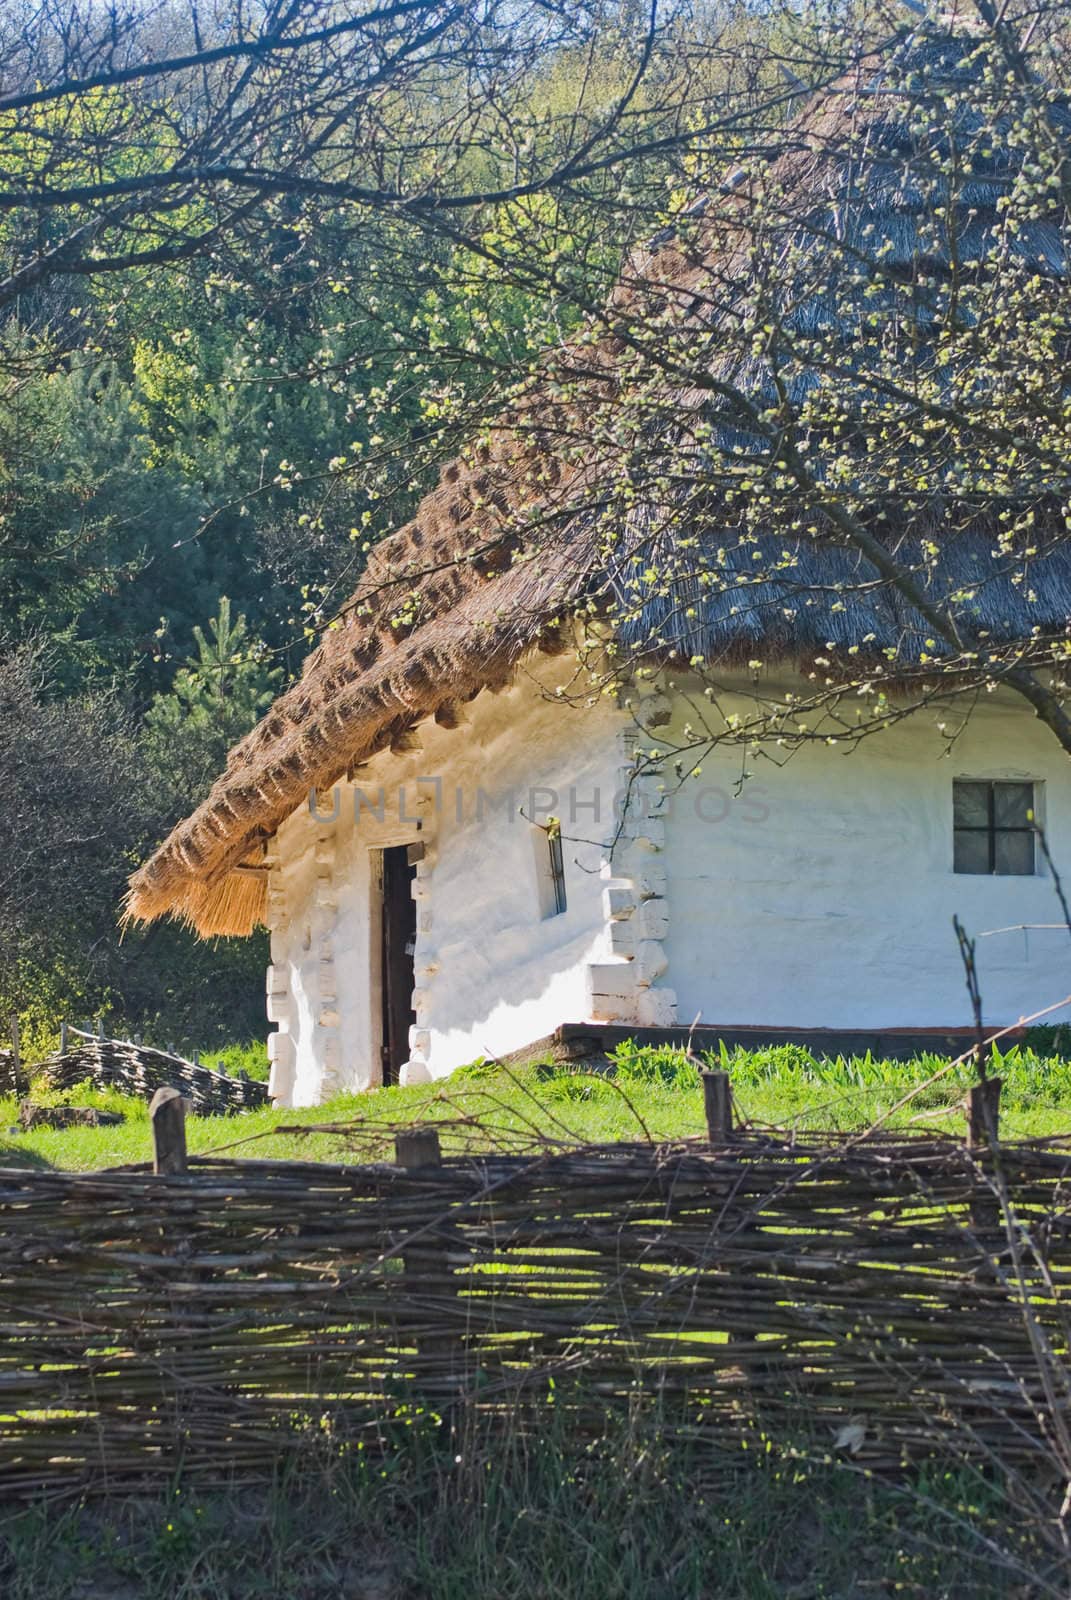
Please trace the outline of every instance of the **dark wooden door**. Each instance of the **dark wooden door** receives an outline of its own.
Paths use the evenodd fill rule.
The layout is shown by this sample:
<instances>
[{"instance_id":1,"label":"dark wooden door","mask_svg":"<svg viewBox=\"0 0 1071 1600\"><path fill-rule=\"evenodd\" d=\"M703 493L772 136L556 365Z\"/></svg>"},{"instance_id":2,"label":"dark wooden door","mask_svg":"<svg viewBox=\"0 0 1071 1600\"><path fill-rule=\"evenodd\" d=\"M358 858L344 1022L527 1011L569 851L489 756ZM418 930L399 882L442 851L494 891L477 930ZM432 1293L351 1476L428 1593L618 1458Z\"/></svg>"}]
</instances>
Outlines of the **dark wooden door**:
<instances>
[{"instance_id":1,"label":"dark wooden door","mask_svg":"<svg viewBox=\"0 0 1071 1600\"><path fill-rule=\"evenodd\" d=\"M410 889L416 868L409 864L407 845L383 849L382 938L383 1009L382 1028L382 1080L384 1084L397 1083L400 1067L409 1059L409 1030L416 1017L411 1005L415 980L414 961L416 926L416 906Z\"/></svg>"}]
</instances>

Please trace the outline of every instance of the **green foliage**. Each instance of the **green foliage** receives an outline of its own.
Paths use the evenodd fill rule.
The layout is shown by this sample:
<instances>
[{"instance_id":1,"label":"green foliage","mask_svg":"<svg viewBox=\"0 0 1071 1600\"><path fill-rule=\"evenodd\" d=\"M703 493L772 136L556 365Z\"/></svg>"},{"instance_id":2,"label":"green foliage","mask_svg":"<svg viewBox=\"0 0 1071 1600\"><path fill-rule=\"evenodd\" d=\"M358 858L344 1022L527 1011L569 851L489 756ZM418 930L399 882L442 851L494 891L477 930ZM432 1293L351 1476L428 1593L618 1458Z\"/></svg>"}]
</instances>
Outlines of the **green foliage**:
<instances>
[{"instance_id":1,"label":"green foliage","mask_svg":"<svg viewBox=\"0 0 1071 1600\"><path fill-rule=\"evenodd\" d=\"M817 1058L803 1046L791 1044L749 1050L739 1046L729 1049L723 1044L718 1052L709 1054L710 1063L729 1072L735 1087L743 1088L771 1083L827 1087L848 1093L914 1089L940 1074L940 1086L934 1085L935 1095L947 1097L949 1082L960 1089L976 1080L976 1071L971 1057L949 1072L949 1058L924 1051L907 1060L875 1058L869 1051L862 1057ZM1055 1053L1043 1054L1024 1041L1002 1052L997 1044L991 1048L990 1071L1003 1079L1002 1105L1045 1107L1071 1103L1071 1061Z\"/></svg>"},{"instance_id":2,"label":"green foliage","mask_svg":"<svg viewBox=\"0 0 1071 1600\"><path fill-rule=\"evenodd\" d=\"M191 537L204 504L186 484L146 470L149 441L130 407L121 375L111 361L74 360L67 366L35 376L0 394L0 635L11 641L48 635L57 665L59 682L74 692L135 672L158 648L159 600L146 592L146 571L152 567L154 587L165 589L173 545ZM198 591L191 572L186 572L187 600Z\"/></svg>"},{"instance_id":3,"label":"green foliage","mask_svg":"<svg viewBox=\"0 0 1071 1600\"><path fill-rule=\"evenodd\" d=\"M64 1089L51 1088L42 1078L34 1077L31 1072L31 1098L36 1105L88 1107L121 1114L126 1121L141 1125L139 1137L148 1138L148 1101L113 1088L97 1088L86 1082ZM12 1121L18 1110L13 1097L4 1097L0 1102L0 1121L9 1116Z\"/></svg>"},{"instance_id":4,"label":"green foliage","mask_svg":"<svg viewBox=\"0 0 1071 1600\"><path fill-rule=\"evenodd\" d=\"M539 1086L539 1097L544 1103L552 1104L557 1102L608 1106L612 1101L614 1094L614 1084L609 1075L594 1069L581 1065L573 1067L565 1067L545 1073Z\"/></svg>"},{"instance_id":5,"label":"green foliage","mask_svg":"<svg viewBox=\"0 0 1071 1600\"><path fill-rule=\"evenodd\" d=\"M698 1083L698 1069L681 1050L670 1046L637 1046L631 1041L625 1041L612 1052L610 1058L617 1076L626 1082L661 1084L674 1088L695 1088Z\"/></svg>"},{"instance_id":6,"label":"green foliage","mask_svg":"<svg viewBox=\"0 0 1071 1600\"><path fill-rule=\"evenodd\" d=\"M201 1055L204 1065L233 1076L243 1073L252 1080L268 1081L270 1066L265 1045L261 1039L244 1044L229 1044L222 1049Z\"/></svg>"},{"instance_id":7,"label":"green foliage","mask_svg":"<svg viewBox=\"0 0 1071 1600\"><path fill-rule=\"evenodd\" d=\"M192 629L197 651L177 673L170 691L156 695L145 717L144 749L151 768L164 788L171 787L176 811L198 803L224 764L230 747L252 728L275 696L283 673L270 665L265 649L251 638L244 614L232 622L229 598L222 596L217 615L209 621L209 638L198 625Z\"/></svg>"},{"instance_id":8,"label":"green foliage","mask_svg":"<svg viewBox=\"0 0 1071 1600\"><path fill-rule=\"evenodd\" d=\"M264 973L268 960L268 935L261 929L247 938L222 938L205 941L196 940L187 928L168 922L126 932L118 949L116 978L106 1015L107 1025L122 1037L139 1031L146 1042L162 1047L172 1044L182 1053L219 1048L235 1037L252 1037L264 1031Z\"/></svg>"},{"instance_id":9,"label":"green foliage","mask_svg":"<svg viewBox=\"0 0 1071 1600\"><path fill-rule=\"evenodd\" d=\"M1065 1022L1053 1024L1035 1025L1025 1029L1022 1041L1022 1050L1034 1052L1038 1055L1071 1059L1071 1024Z\"/></svg>"},{"instance_id":10,"label":"green foliage","mask_svg":"<svg viewBox=\"0 0 1071 1600\"><path fill-rule=\"evenodd\" d=\"M114 977L114 915L129 859L130 840L144 838L151 812L141 784L134 727L116 697L99 694L63 697L54 693L49 653L28 646L0 658L0 786L9 798L0 815L0 1006L23 1013L31 1033L53 1020L46 1013L65 996L72 1002L103 998Z\"/></svg>"},{"instance_id":11,"label":"green foliage","mask_svg":"<svg viewBox=\"0 0 1071 1600\"><path fill-rule=\"evenodd\" d=\"M459 1067L451 1076L451 1081L463 1084L493 1082L501 1078L503 1074L501 1065L497 1060L478 1057L471 1063ZM533 1078L533 1069L527 1065L508 1069L522 1081Z\"/></svg>"},{"instance_id":12,"label":"green foliage","mask_svg":"<svg viewBox=\"0 0 1071 1600\"><path fill-rule=\"evenodd\" d=\"M0 1012L19 1012L29 1060L45 1053L54 1043L60 1019L103 1016L109 1029L194 1048L221 1044L238 1030L250 1037L262 1027L265 937L200 944L174 924L130 932L121 941L116 923L128 872L213 777L209 766L248 725L270 695L272 671L224 609L181 687L180 715L169 724L162 714L152 743L115 692L63 693L53 653L27 646L0 657L0 782L13 801L0 813Z\"/></svg>"}]
</instances>

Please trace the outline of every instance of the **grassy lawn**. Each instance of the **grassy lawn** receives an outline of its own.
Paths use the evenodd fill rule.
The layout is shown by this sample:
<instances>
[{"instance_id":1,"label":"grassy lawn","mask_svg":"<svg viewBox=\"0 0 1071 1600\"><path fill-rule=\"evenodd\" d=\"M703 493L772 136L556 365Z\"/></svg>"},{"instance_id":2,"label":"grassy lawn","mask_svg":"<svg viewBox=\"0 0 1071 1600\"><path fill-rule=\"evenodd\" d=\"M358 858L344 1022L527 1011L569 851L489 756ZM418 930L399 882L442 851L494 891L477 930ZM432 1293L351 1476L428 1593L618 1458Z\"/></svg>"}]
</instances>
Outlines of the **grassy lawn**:
<instances>
[{"instance_id":1,"label":"grassy lawn","mask_svg":"<svg viewBox=\"0 0 1071 1600\"><path fill-rule=\"evenodd\" d=\"M555 1067L537 1063L510 1070L489 1064L463 1069L439 1085L386 1089L363 1095L342 1095L321 1106L295 1110L271 1109L235 1116L188 1119L190 1151L276 1159L363 1161L390 1158L392 1128L425 1120L440 1124L445 1149L523 1148L543 1138L571 1142L648 1138L658 1141L699 1135L704 1127L701 1091L695 1067L677 1052L623 1047L602 1067ZM738 1050L711 1060L730 1070L739 1116L756 1124L805 1128L861 1128L886 1115L893 1126L961 1131L964 1124L962 1101L973 1074L969 1066L947 1071L944 1059L923 1055L907 1063L861 1058L820 1062L795 1045L748 1052ZM34 1098L123 1111L126 1120L121 1126L16 1132L17 1104L11 1097L0 1099L0 1165L36 1165L85 1170L146 1161L152 1153L145 1102L82 1086L63 1095L35 1092ZM1016 1046L992 1065L1004 1079L1001 1126L1008 1137L1071 1133L1071 1061Z\"/></svg>"}]
</instances>

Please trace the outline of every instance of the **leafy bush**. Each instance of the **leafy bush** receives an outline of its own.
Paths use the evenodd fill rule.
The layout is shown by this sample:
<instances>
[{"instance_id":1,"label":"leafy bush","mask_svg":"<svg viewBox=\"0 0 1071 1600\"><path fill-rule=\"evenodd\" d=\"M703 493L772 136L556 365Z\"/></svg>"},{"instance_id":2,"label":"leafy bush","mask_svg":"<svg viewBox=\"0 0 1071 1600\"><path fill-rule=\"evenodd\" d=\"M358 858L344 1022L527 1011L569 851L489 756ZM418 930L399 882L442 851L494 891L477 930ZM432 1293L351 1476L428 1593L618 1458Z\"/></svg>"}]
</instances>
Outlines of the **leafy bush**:
<instances>
[{"instance_id":1,"label":"leafy bush","mask_svg":"<svg viewBox=\"0 0 1071 1600\"><path fill-rule=\"evenodd\" d=\"M698 1070L683 1051L665 1045L637 1046L631 1041L625 1041L610 1054L610 1061L617 1076L624 1081L650 1084L663 1083L669 1087L694 1089L698 1082Z\"/></svg>"},{"instance_id":2,"label":"leafy bush","mask_svg":"<svg viewBox=\"0 0 1071 1600\"><path fill-rule=\"evenodd\" d=\"M270 1065L265 1044L260 1039L242 1044L232 1044L201 1057L203 1064L233 1077L243 1071L248 1078L267 1082L270 1070Z\"/></svg>"},{"instance_id":3,"label":"leafy bush","mask_svg":"<svg viewBox=\"0 0 1071 1600\"><path fill-rule=\"evenodd\" d=\"M541 1085L542 1097L550 1101L567 1102L589 1102L605 1100L613 1097L615 1091L607 1075L598 1073L589 1067L571 1065L556 1068L549 1072Z\"/></svg>"},{"instance_id":4,"label":"leafy bush","mask_svg":"<svg viewBox=\"0 0 1071 1600\"><path fill-rule=\"evenodd\" d=\"M949 1072L949 1057L922 1050L908 1061L877 1057L868 1052L862 1056L817 1057L801 1044L782 1044L751 1049L722 1043L718 1051L704 1052L706 1065L728 1071L736 1090L774 1086L788 1095L822 1086L839 1095L917 1091L915 1103L919 1109L947 1102L955 1087L964 1090L975 1078L974 1062L969 1059ZM1006 1107L1054 1107L1071 1103L1071 1050L1066 1057L1057 1049L1031 1048L1026 1042L1014 1044L1002 1053L998 1046L992 1047L990 1071L1003 1079L1002 1101ZM620 1080L664 1085L668 1089L695 1089L697 1069L683 1051L665 1046L638 1046L627 1040L610 1055L612 1068ZM1060 1029L1039 1029L1038 1045L1048 1044ZM922 1090L931 1078L937 1081Z\"/></svg>"},{"instance_id":5,"label":"leafy bush","mask_svg":"<svg viewBox=\"0 0 1071 1600\"><path fill-rule=\"evenodd\" d=\"M1034 1052L1042 1056L1066 1058L1071 1059L1071 1022L1053 1024L1035 1025L1025 1030L1021 1042L1023 1049Z\"/></svg>"}]
</instances>

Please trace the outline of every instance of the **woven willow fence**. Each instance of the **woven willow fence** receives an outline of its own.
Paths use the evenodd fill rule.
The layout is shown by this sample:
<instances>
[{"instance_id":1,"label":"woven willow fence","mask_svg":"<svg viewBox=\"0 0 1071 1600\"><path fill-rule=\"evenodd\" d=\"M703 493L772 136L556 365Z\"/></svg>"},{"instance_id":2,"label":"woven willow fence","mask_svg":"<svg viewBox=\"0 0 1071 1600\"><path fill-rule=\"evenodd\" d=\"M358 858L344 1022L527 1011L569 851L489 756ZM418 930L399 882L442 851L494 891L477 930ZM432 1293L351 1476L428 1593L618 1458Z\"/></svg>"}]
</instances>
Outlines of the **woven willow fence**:
<instances>
[{"instance_id":1,"label":"woven willow fence","mask_svg":"<svg viewBox=\"0 0 1071 1600\"><path fill-rule=\"evenodd\" d=\"M184 1471L259 1471L299 1436L340 1441L378 1437L403 1405L518 1419L548 1395L582 1427L647 1392L653 1413L713 1441L805 1430L818 1445L879 1469L946 1447L1029 1466L1065 1452L1069 1407L1064 1299L1071 1284L1071 1147L1064 1142L1005 1145L994 1174L953 1141L875 1136L864 1142L824 1137L821 1145L748 1140L720 1153L701 1144L612 1146L527 1156L464 1158L421 1168L202 1160L186 1175L0 1171L0 1490L18 1494L50 1484L101 1489Z\"/></svg>"},{"instance_id":2,"label":"woven willow fence","mask_svg":"<svg viewBox=\"0 0 1071 1600\"><path fill-rule=\"evenodd\" d=\"M93 1037L82 1034L71 1048L46 1060L39 1070L51 1087L64 1090L86 1081L98 1088L116 1088L125 1093L149 1098L162 1085L176 1088L189 1099L193 1108L201 1115L223 1114L268 1106L267 1084L244 1077L234 1077L167 1052L127 1041Z\"/></svg>"}]
</instances>

